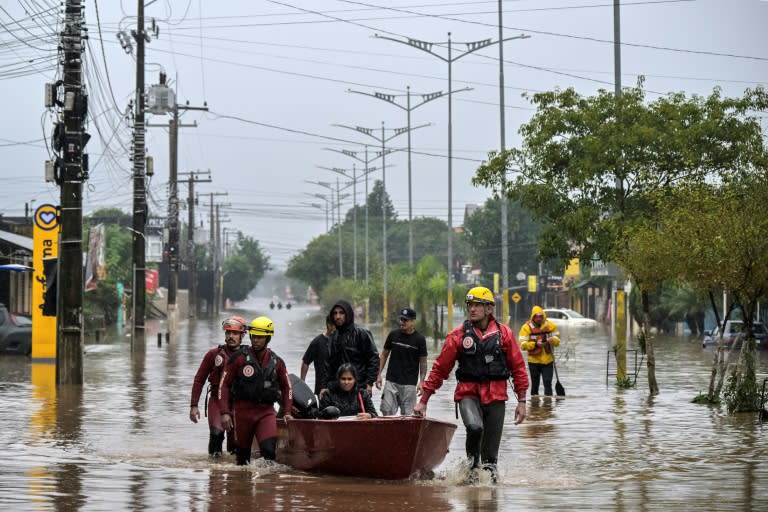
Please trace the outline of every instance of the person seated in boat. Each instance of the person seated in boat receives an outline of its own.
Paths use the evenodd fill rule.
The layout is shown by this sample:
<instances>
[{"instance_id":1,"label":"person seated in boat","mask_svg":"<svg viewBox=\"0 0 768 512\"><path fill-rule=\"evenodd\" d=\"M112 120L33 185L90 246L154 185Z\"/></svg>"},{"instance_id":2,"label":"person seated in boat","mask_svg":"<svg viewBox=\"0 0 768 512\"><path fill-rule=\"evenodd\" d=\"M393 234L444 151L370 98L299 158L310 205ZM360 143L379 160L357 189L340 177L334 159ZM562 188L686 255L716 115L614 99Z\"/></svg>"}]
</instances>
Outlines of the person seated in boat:
<instances>
[{"instance_id":1,"label":"person seated in boat","mask_svg":"<svg viewBox=\"0 0 768 512\"><path fill-rule=\"evenodd\" d=\"M339 416L355 416L359 419L369 419L378 416L371 397L365 388L358 388L357 373L353 364L343 363L339 368L336 374L336 379L330 382L326 391L323 395L320 402L321 417L323 417L323 411L330 407L338 409Z\"/></svg>"}]
</instances>

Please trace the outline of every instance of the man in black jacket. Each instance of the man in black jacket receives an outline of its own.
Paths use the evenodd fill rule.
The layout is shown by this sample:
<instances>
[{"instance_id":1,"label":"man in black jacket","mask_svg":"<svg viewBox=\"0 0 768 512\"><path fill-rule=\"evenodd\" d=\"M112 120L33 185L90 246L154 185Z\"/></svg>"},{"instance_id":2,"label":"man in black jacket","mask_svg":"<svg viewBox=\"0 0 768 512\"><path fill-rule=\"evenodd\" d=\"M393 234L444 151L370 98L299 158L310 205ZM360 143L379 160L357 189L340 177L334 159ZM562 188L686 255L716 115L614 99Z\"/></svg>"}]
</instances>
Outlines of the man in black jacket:
<instances>
[{"instance_id":1,"label":"man in black jacket","mask_svg":"<svg viewBox=\"0 0 768 512\"><path fill-rule=\"evenodd\" d=\"M331 337L329 347L329 354L326 364L326 382L323 388L327 390L328 382L335 378L338 368L344 363L350 363L354 366L358 376L358 385L370 394L379 371L379 354L372 335L367 329L355 325L354 318L354 312L350 303L344 300L338 300L331 309L330 316L334 322L336 329Z\"/></svg>"}]
</instances>

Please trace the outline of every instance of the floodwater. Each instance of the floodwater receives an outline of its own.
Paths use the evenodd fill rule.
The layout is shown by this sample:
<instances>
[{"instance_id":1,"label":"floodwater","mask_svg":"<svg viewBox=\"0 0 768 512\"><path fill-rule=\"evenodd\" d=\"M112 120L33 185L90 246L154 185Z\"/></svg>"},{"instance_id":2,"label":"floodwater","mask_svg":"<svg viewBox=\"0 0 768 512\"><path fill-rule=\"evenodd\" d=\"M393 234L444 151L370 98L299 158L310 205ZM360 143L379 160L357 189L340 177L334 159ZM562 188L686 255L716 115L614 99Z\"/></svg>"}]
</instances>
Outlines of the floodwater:
<instances>
[{"instance_id":1,"label":"floodwater","mask_svg":"<svg viewBox=\"0 0 768 512\"><path fill-rule=\"evenodd\" d=\"M249 467L237 467L228 455L222 462L210 462L207 456L207 423L192 424L187 417L192 378L205 351L222 340L219 320L180 321L179 336L157 346L157 332L164 332L164 324L149 323L144 349L131 351L131 338L113 333L100 344L86 344L85 385L55 387L53 367L18 357L0 357L0 503L10 510L177 510L208 511L255 509L267 511L314 510L419 511L605 510L628 511L711 510L768 511L768 427L759 424L756 414L726 415L723 408L691 404L691 398L707 389L713 348L703 349L697 341L680 338L657 338L657 373L661 394L649 399L643 366L634 389L618 390L606 381L606 355L611 343L603 330L565 330L557 368L568 397L564 401L529 401L527 421L513 426L510 403L500 457L500 483L461 484L464 432L460 425L448 455L434 480L393 482L309 474L280 466L269 468L254 460ZM264 303L240 312L249 318L267 313L277 325L271 347L284 358L291 372L299 373L300 359L307 344L324 326L321 312L299 307L270 312ZM451 380L430 401L428 415L455 422ZM768 353L759 353L759 382L768 374ZM380 439L377 446L384 450L398 439ZM381 327L373 330L380 347L384 339ZM438 351L430 344L430 363Z\"/></svg>"}]
</instances>

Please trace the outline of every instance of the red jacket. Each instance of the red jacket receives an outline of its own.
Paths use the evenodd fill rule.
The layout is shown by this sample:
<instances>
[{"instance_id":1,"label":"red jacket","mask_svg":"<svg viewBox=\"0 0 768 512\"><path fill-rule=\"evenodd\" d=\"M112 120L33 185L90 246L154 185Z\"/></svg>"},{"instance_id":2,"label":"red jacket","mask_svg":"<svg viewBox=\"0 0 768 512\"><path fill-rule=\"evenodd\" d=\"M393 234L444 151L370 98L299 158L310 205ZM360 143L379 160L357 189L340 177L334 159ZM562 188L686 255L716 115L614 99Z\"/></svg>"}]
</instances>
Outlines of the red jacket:
<instances>
[{"instance_id":1,"label":"red jacket","mask_svg":"<svg viewBox=\"0 0 768 512\"><path fill-rule=\"evenodd\" d=\"M513 381L515 393L523 400L526 396L529 384L524 358L513 333L509 327L498 323L492 315L489 320L488 328L484 336L478 328L473 328L479 339L484 341L501 329L500 345L505 354L507 365ZM423 384L423 393L420 401L426 404L433 393L440 388L444 380L447 379L456 364L464 335L464 329L462 325L453 330L446 338L441 352L435 361L429 374ZM482 405L486 405L494 401L508 400L507 385L507 380L492 380L479 382L458 382L454 395L454 402L467 397L477 397Z\"/></svg>"},{"instance_id":2,"label":"red jacket","mask_svg":"<svg viewBox=\"0 0 768 512\"><path fill-rule=\"evenodd\" d=\"M246 361L246 357L244 353L240 353L231 363L227 364L222 375L221 382L219 389L219 401L221 410L221 414L231 414L233 404L231 402L231 389L235 379L242 369ZM292 409L292 404L293 400L291 384L285 364L281 357L277 357L276 368L277 378L281 393L281 397L283 409L288 414ZM262 354L261 358L257 357L250 345L248 349L251 353L251 355L263 368L269 359L270 349L265 349Z\"/></svg>"},{"instance_id":3,"label":"red jacket","mask_svg":"<svg viewBox=\"0 0 768 512\"><path fill-rule=\"evenodd\" d=\"M211 388L211 395L216 397L218 393L218 387L223 369L229 358L239 347L233 349L225 344L224 345L215 347L206 352L194 378L191 397L191 406L198 406L199 399L201 395L206 379L210 382Z\"/></svg>"}]
</instances>

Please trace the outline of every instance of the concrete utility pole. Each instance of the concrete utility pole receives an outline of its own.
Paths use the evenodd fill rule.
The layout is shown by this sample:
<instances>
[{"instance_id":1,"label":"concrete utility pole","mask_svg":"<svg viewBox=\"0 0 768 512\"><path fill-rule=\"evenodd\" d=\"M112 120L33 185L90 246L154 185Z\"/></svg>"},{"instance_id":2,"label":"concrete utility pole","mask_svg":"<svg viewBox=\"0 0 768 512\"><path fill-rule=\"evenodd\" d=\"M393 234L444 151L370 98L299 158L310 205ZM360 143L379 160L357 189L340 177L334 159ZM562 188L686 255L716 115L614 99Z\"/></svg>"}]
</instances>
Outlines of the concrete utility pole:
<instances>
[{"instance_id":1,"label":"concrete utility pole","mask_svg":"<svg viewBox=\"0 0 768 512\"><path fill-rule=\"evenodd\" d=\"M223 262L222 239L222 231L221 224L225 222L230 222L229 218L222 220L221 211L221 207L231 207L231 203L217 203L215 207L216 228L215 247L216 265L214 271L214 290L215 314L219 315L223 302L223 275L221 266Z\"/></svg>"},{"instance_id":2,"label":"concrete utility pole","mask_svg":"<svg viewBox=\"0 0 768 512\"><path fill-rule=\"evenodd\" d=\"M189 111L193 110L208 111L207 105L200 107L179 104L174 101L170 108L158 108L152 104L152 113L170 113L172 117L167 124L147 124L147 126L158 127L168 127L169 133L169 203L168 226L169 284L168 288L167 309L169 332L174 335L177 329L178 317L177 302L178 276L180 260L179 235L178 173L178 133L180 127L197 127L197 121L190 124L180 124L179 111ZM160 86L166 86L166 78L165 73L160 73ZM171 95L175 99L175 94Z\"/></svg>"},{"instance_id":3,"label":"concrete utility pole","mask_svg":"<svg viewBox=\"0 0 768 512\"><path fill-rule=\"evenodd\" d=\"M342 241L342 224L340 212L340 208L341 200L347 198L349 194L340 195L341 188L338 179L336 185L336 198L334 202L334 188L331 182L312 181L306 180L304 181L307 183L318 185L328 189L330 194L330 200L326 195L318 194L314 194L314 197L320 198L330 204L331 213L333 219L333 208L336 207L336 226L338 238L338 258L339 278L343 280L343 264ZM344 189L348 188L349 185L345 185Z\"/></svg>"},{"instance_id":4,"label":"concrete utility pole","mask_svg":"<svg viewBox=\"0 0 768 512\"><path fill-rule=\"evenodd\" d=\"M445 96L444 92L440 91L425 94L421 94L422 101L411 107L411 99L410 86L406 86L406 105L404 106L397 103L396 99L399 95L388 94L380 92L376 92L370 93L349 89L348 92L360 94L382 100L395 106L407 112L407 121L408 135L407 139L408 163L408 182L409 238L409 264L412 268L414 264L413 257L413 235L412 212L412 165L411 154L412 150L411 139L411 111L431 101ZM454 92L473 90L468 87Z\"/></svg>"},{"instance_id":5,"label":"concrete utility pole","mask_svg":"<svg viewBox=\"0 0 768 512\"><path fill-rule=\"evenodd\" d=\"M88 177L87 156L82 152L90 137L85 131L84 123L87 117L87 99L82 76L82 62L85 49L86 28L83 15L84 7L80 0L66 0L59 58L63 66L63 117L60 142L62 154L58 179L60 186L60 224L59 269L57 277L57 303L58 333L56 347L56 384L83 384L83 316L82 312L84 288L82 253L82 184Z\"/></svg>"},{"instance_id":6,"label":"concrete utility pole","mask_svg":"<svg viewBox=\"0 0 768 512\"><path fill-rule=\"evenodd\" d=\"M181 175L189 175L188 179L184 180L188 185L188 225L187 256L187 265L189 288L189 317L193 318L197 316L197 248L194 237L195 225L195 217L194 208L195 204L194 183L211 183L210 171L195 171L178 173ZM198 176L207 175L201 178Z\"/></svg>"},{"instance_id":7,"label":"concrete utility pole","mask_svg":"<svg viewBox=\"0 0 768 512\"><path fill-rule=\"evenodd\" d=\"M146 251L145 227L147 217L145 179L145 92L144 76L145 58L145 43L149 38L144 29L144 0L138 0L137 21L137 30L133 35L137 44L136 59L136 95L135 100L134 123L133 178L133 224L132 228L133 240L132 248L133 264L133 275L132 292L133 308L132 317L133 325L132 348L138 348L145 343L145 318L146 286L145 279Z\"/></svg>"},{"instance_id":8,"label":"concrete utility pole","mask_svg":"<svg viewBox=\"0 0 768 512\"><path fill-rule=\"evenodd\" d=\"M382 169L383 194L382 199L382 246L383 268L383 314L382 318L385 325L388 319L388 270L387 239L387 226L386 163L386 155L394 151L393 149L386 150L386 143L398 136L416 129L429 126L429 124L420 125L412 128L411 127L397 128L393 129L394 134L388 137L385 134L385 125L382 120L381 127L381 136L375 135L375 129L356 126L355 127L338 124L334 124L334 126L350 129L366 135L378 141L381 145Z\"/></svg>"},{"instance_id":9,"label":"concrete utility pole","mask_svg":"<svg viewBox=\"0 0 768 512\"><path fill-rule=\"evenodd\" d=\"M452 63L457 60L474 52L500 42L494 42L489 39L463 43L467 50L453 57L451 35L449 31L447 43L443 42L438 43L425 41L409 38L405 41L375 34L374 37L392 41L410 46L418 49L436 57L448 64L448 242L447 311L447 320L448 330L452 329L453 323L453 240L452 205L452 93ZM432 50L435 45L442 46L447 44L447 58ZM525 35L504 38L503 41L530 37Z\"/></svg>"},{"instance_id":10,"label":"concrete utility pole","mask_svg":"<svg viewBox=\"0 0 768 512\"><path fill-rule=\"evenodd\" d=\"M212 274L213 300L207 306L207 312L208 316L212 316L220 311L217 304L218 273L217 268L219 263L217 256L217 220L215 214L214 196L227 196L228 192L211 192L200 195L209 196L210 216L209 225L210 223L210 246L209 259L210 267Z\"/></svg>"}]
</instances>

